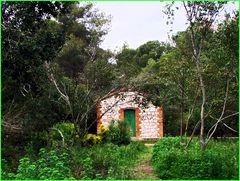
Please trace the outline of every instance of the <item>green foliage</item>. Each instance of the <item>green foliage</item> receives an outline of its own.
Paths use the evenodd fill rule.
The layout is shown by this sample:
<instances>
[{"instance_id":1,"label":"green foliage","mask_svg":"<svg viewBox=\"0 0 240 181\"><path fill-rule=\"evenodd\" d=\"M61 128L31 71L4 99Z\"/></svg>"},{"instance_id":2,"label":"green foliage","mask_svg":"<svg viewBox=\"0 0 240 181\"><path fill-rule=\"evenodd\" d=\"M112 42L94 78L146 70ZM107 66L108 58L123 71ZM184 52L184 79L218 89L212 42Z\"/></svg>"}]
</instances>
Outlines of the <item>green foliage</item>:
<instances>
[{"instance_id":1,"label":"green foliage","mask_svg":"<svg viewBox=\"0 0 240 181\"><path fill-rule=\"evenodd\" d=\"M2 159L1 162L1 179L4 180L11 180L15 179L15 174L13 173L11 173L11 171L9 167L8 162L6 160Z\"/></svg>"},{"instance_id":2,"label":"green foliage","mask_svg":"<svg viewBox=\"0 0 240 181\"><path fill-rule=\"evenodd\" d=\"M106 180L114 180L114 169L113 169L110 167L107 173L107 177Z\"/></svg>"},{"instance_id":3,"label":"green foliage","mask_svg":"<svg viewBox=\"0 0 240 181\"><path fill-rule=\"evenodd\" d=\"M67 36L66 42L57 58L57 61L62 69L68 77L74 78L75 80L79 79L79 74L83 73L85 67L88 62L97 60L106 52L99 48L99 43L101 42L102 38L107 32L107 26L109 22L109 18L95 9L93 9L93 4L89 3L82 4L80 3L76 6L74 6L68 16L63 16L58 19L63 23L63 28L66 32Z\"/></svg>"},{"instance_id":4,"label":"green foliage","mask_svg":"<svg viewBox=\"0 0 240 181\"><path fill-rule=\"evenodd\" d=\"M6 115L6 121L11 120L11 124L21 127L30 137L37 132L45 131L61 120L67 120L71 121L76 120L78 114L83 115L88 108L85 104L86 90L84 85L87 80L79 80L78 77L83 71L87 62L91 60L101 59L105 60L105 51L98 47L101 37L107 33L105 25L110 21L102 14L92 9L93 5L90 3L82 4L74 2L32 2L28 3L10 2L3 2L2 7L3 20L4 28L2 33L3 41L3 48L4 54L2 59L3 77L3 104L3 114ZM60 90L68 95L72 104L72 109L62 100L59 92L49 79L46 68L43 64L48 61L50 65L55 67L53 73ZM86 119L80 123L93 121L95 112L92 107ZM79 81L66 80L65 76L74 77ZM88 98L87 100L88 104L92 104L91 99L91 95L87 94ZM79 127L83 126L78 122ZM81 82L83 84L77 85Z\"/></svg>"},{"instance_id":5,"label":"green foliage","mask_svg":"<svg viewBox=\"0 0 240 181\"><path fill-rule=\"evenodd\" d=\"M9 122L10 119L12 124L18 126L31 137L37 132L45 130L53 125L57 120L61 120L62 116L61 112L58 108L56 101L52 97L52 88L49 84L45 69L43 65L45 61L52 62L58 53L65 41L65 33L62 28L62 25L56 21L51 20L51 18L56 18L59 16L64 16L68 13L74 3L56 2L4 2L2 5L2 19L4 26L2 33L2 40L4 53L2 59L2 67L3 73L2 75L4 88L2 89L3 93L3 115L9 115L5 121Z\"/></svg>"},{"instance_id":6,"label":"green foliage","mask_svg":"<svg viewBox=\"0 0 240 181\"><path fill-rule=\"evenodd\" d=\"M152 159L152 164L158 176L163 179L189 179L194 180L205 179L209 180L218 179L238 179L238 143L229 140L225 141L212 141L209 146L205 151L200 151L200 147L199 142L194 141L187 150L180 146L180 138L170 138L164 138L160 140L155 144Z\"/></svg>"},{"instance_id":7,"label":"green foliage","mask_svg":"<svg viewBox=\"0 0 240 181\"><path fill-rule=\"evenodd\" d=\"M63 132L65 140L67 141L72 139L74 135L75 131L75 127L73 123L68 122L64 122L62 123L58 123L53 126L53 127L58 129L62 132Z\"/></svg>"},{"instance_id":8,"label":"green foliage","mask_svg":"<svg viewBox=\"0 0 240 181\"><path fill-rule=\"evenodd\" d=\"M125 144L129 144L130 142L131 137L130 132L130 128L127 122L118 120L112 120L110 124L109 125L108 130L105 135L105 139L107 143L108 142L113 143L118 145Z\"/></svg>"},{"instance_id":9,"label":"green foliage","mask_svg":"<svg viewBox=\"0 0 240 181\"><path fill-rule=\"evenodd\" d=\"M117 65L116 70L119 75L119 76L124 77L124 79L123 81L119 80L121 83L121 85L125 81L129 79L129 77L133 77L137 75L140 71L140 67L137 65L136 56L136 50L128 48L127 45L123 45L122 49L116 56L116 61Z\"/></svg>"},{"instance_id":10,"label":"green foliage","mask_svg":"<svg viewBox=\"0 0 240 181\"><path fill-rule=\"evenodd\" d=\"M105 136L108 131L108 129L102 124L101 123L98 133L99 136L105 137Z\"/></svg>"},{"instance_id":11,"label":"green foliage","mask_svg":"<svg viewBox=\"0 0 240 181\"><path fill-rule=\"evenodd\" d=\"M167 53L171 48L169 44L161 43L158 41L148 41L148 42L138 47L136 51L136 57L137 63L140 67L144 67L149 63L147 62L151 59L158 61L159 61L163 53Z\"/></svg>"},{"instance_id":12,"label":"green foliage","mask_svg":"<svg viewBox=\"0 0 240 181\"><path fill-rule=\"evenodd\" d=\"M238 22L238 12L232 17L234 18L227 19L218 27L217 31L213 32L207 44L205 55L209 58L205 60L206 65L204 71L206 72L206 76L208 80L206 82L209 89L209 96L212 100L212 107L215 107L215 110L212 116L217 117L221 114L225 94L226 86L226 79L230 80L229 84L229 88L227 105L226 112L238 112L238 102L234 101L238 98L238 69L238 59L239 49L237 48L239 45L238 39L239 33L239 28L237 28ZM229 136L238 136L238 133L236 132L229 131L221 122L215 135L220 135L223 133ZM237 130L239 122L238 120L238 116L234 116L224 121L229 126ZM215 89L210 89L214 83Z\"/></svg>"},{"instance_id":13,"label":"green foliage","mask_svg":"<svg viewBox=\"0 0 240 181\"><path fill-rule=\"evenodd\" d=\"M173 148L178 148L182 147L180 145L180 138L178 137L165 137L161 139L154 145L153 157L155 157L158 151L159 150L164 151L162 152L168 151Z\"/></svg>"},{"instance_id":14,"label":"green foliage","mask_svg":"<svg viewBox=\"0 0 240 181\"><path fill-rule=\"evenodd\" d=\"M16 179L25 179L27 180L37 178L36 167L36 165L35 164L31 164L30 159L27 157L22 157L24 158L20 159L18 168L17 172L18 172L16 176Z\"/></svg>"},{"instance_id":15,"label":"green foliage","mask_svg":"<svg viewBox=\"0 0 240 181\"><path fill-rule=\"evenodd\" d=\"M61 179L72 179L71 174L69 166L69 156L66 152L61 153L53 150L48 152L46 149L41 149L39 153L39 156L37 160L33 161L31 160L27 157L23 157L20 161L15 179L21 180L42 179L40 180L51 179L56 179L54 180Z\"/></svg>"},{"instance_id":16,"label":"green foliage","mask_svg":"<svg viewBox=\"0 0 240 181\"><path fill-rule=\"evenodd\" d=\"M83 162L83 168L84 170L81 174L81 178L84 180L89 180L91 179L93 175L91 174L93 174L93 170L92 163L93 163L92 159L88 157L89 158L84 159Z\"/></svg>"},{"instance_id":17,"label":"green foliage","mask_svg":"<svg viewBox=\"0 0 240 181\"><path fill-rule=\"evenodd\" d=\"M48 151L45 149L41 149L37 157L33 158L26 156L20 159L18 168L16 174L12 173L8 168L7 162L3 161L2 179L17 179L21 180L42 179L40 180L51 179L57 180L66 179L73 179L73 175L75 179L132 179L132 174L129 167L135 164L140 155L146 151L145 145L141 142L133 142L126 146L125 145L119 146L111 143L95 145L91 147L69 147L67 151L63 149L60 149Z\"/></svg>"},{"instance_id":18,"label":"green foliage","mask_svg":"<svg viewBox=\"0 0 240 181\"><path fill-rule=\"evenodd\" d=\"M76 147L71 149L74 161L73 168L74 177L78 179L83 179L83 175L87 179L95 179L99 178L104 179L132 179L132 174L129 169L129 166L133 165L136 161L142 152L143 154L146 149L145 145L141 142L132 142L126 146L125 145L119 146L111 143L98 145L93 146L88 148L84 147L80 149ZM81 171L79 174L79 170Z\"/></svg>"},{"instance_id":19,"label":"green foliage","mask_svg":"<svg viewBox=\"0 0 240 181\"><path fill-rule=\"evenodd\" d=\"M191 109L195 107L188 122L188 135L191 133L200 117L200 112L199 108L201 104L199 83L199 79L197 78L196 69L192 56L193 51L191 45L191 33L188 28L186 31L177 33L173 38L174 47L161 56L159 61L153 58L148 60L146 65L139 74L131 79L131 83L141 92L146 92L149 100L156 105L164 105L164 127L165 133L175 136L179 134L179 129L182 121L184 129ZM233 18L226 19L216 30L209 28L206 32L206 37L204 41L204 45L201 51L201 60L203 64L203 76L207 94L205 112L212 112L210 116L206 117L205 126L205 130L209 130L216 120L211 117L218 117L221 115L226 89L226 80L230 79L228 98L226 110L226 115L231 114L230 112L238 112L236 99L238 99L238 82L237 78L238 72L238 47L238 28L236 27L238 22L238 16L236 13ZM216 131L216 135L221 136L225 135L232 136L237 136L237 132L230 131L224 124L220 123ZM228 125L236 130L238 129L238 115L223 121ZM199 3L199 6L204 6L203 3ZM194 8L193 3L188 3ZM196 39L200 39L198 33ZM214 9L210 11L216 11ZM208 3L212 5L213 3Z\"/></svg>"},{"instance_id":20,"label":"green foliage","mask_svg":"<svg viewBox=\"0 0 240 181\"><path fill-rule=\"evenodd\" d=\"M103 57L100 56L98 60L92 62L92 61L87 62L87 63L84 69L84 75L89 85L91 85L93 90L99 94L101 94L100 95L104 93L103 90L110 89L112 86L113 81L117 78L116 77L114 69L114 65L110 64L108 61L110 55L108 55L108 52L104 53L102 52L103 56L102 54Z\"/></svg>"},{"instance_id":21,"label":"green foliage","mask_svg":"<svg viewBox=\"0 0 240 181\"><path fill-rule=\"evenodd\" d=\"M58 180L65 179L72 179L70 165L70 160L69 154L62 150L56 150L46 151L48 150L42 148L39 153L37 158L33 159L27 156L24 157L19 160L19 163L16 174L10 172L10 171L4 163L6 162L2 161L4 167L2 169L2 179L7 180L5 179L30 180L42 179L40 180L51 179Z\"/></svg>"},{"instance_id":22,"label":"green foliage","mask_svg":"<svg viewBox=\"0 0 240 181\"><path fill-rule=\"evenodd\" d=\"M3 122L10 126L10 136L3 131L3 166L2 175L4 179L71 179L70 167L77 178L92 179L131 179L131 174L127 167L134 163L139 155L145 149L144 145L138 142L123 146L117 146L129 143L131 134L129 128L125 122L116 121L110 125L109 130L97 136L92 134L87 134L89 130L96 131L94 126L96 121L95 102L96 95L102 95L113 86L129 86L133 85L142 92L148 93L148 98L156 105L164 104L164 129L167 134L174 135L179 134L180 116L183 115L183 128L196 97L196 105L188 125L188 134L192 130L199 119L201 99L198 94L198 81L194 62L192 60L192 52L189 29L174 36L173 40L174 47L155 41L150 41L140 46L136 49L129 49L126 45L115 57L117 62L110 62L109 58L115 56L109 51L105 51L98 46L102 39L107 32L105 28L109 21L107 17L97 11L93 10L93 5L89 3L84 4L60 2L2 2L2 9L2 82L2 102ZM215 121L212 117L217 117L221 114L225 93L225 81L228 76L230 80L228 102L226 106L226 113L237 112L238 102L238 31L238 13L232 18L227 18L216 30L199 28L206 36L202 50L201 59L207 94L206 111L212 115L206 118L206 128L211 126ZM237 150L233 144L212 142L204 153L199 152L199 144L195 142L190 146L189 150L184 150L180 147L178 138L170 138L162 140L155 145L152 163L162 179L166 178L207 179L237 179L238 163ZM204 24L207 15L200 14L210 8L210 13L214 13L223 7L223 3L186 2L187 7L196 10L195 6L200 8L199 19L195 19ZM74 159L67 158L61 150L55 151L41 150L38 156L39 149L47 145L47 140L53 142L54 149L63 143L61 136L56 130L51 130L48 138L45 133L50 128L56 128L63 133L67 147L72 151ZM69 98L70 105L65 101L47 75L44 65L45 60L50 63L51 72L54 76L61 92ZM239 133L227 132L227 128L222 124L218 128L215 135L234 135ZM231 127L238 129L238 115L233 118L223 120ZM24 133L20 135L12 131L12 127ZM77 142L89 148L81 147L75 147ZM73 166L69 166L69 160L73 161ZM192 28L197 31L198 23ZM197 41L202 34L196 34ZM72 123L58 123L67 120ZM17 167L17 174L13 173Z\"/></svg>"},{"instance_id":23,"label":"green foliage","mask_svg":"<svg viewBox=\"0 0 240 181\"><path fill-rule=\"evenodd\" d=\"M116 55L116 62L117 64L116 69L117 75L121 78L116 79L116 83L128 87L130 82L131 82L131 79L135 79L142 71L142 68L146 67L149 63L150 61L154 61L158 62L163 54L168 52L170 51L172 47L167 43L156 41L149 41L142 45L141 45L136 49L132 49L128 48L128 46L124 44L121 51Z\"/></svg>"},{"instance_id":24,"label":"green foliage","mask_svg":"<svg viewBox=\"0 0 240 181\"><path fill-rule=\"evenodd\" d=\"M65 145L67 145L69 146L74 144L74 142L76 135L76 130L74 124L69 122L61 122L63 123L58 123L53 126L53 127L49 129L49 134L46 136L48 137L47 139L50 144L54 147L58 146L62 146L62 138L60 133L59 132L59 131L63 134L64 140Z\"/></svg>"}]
</instances>

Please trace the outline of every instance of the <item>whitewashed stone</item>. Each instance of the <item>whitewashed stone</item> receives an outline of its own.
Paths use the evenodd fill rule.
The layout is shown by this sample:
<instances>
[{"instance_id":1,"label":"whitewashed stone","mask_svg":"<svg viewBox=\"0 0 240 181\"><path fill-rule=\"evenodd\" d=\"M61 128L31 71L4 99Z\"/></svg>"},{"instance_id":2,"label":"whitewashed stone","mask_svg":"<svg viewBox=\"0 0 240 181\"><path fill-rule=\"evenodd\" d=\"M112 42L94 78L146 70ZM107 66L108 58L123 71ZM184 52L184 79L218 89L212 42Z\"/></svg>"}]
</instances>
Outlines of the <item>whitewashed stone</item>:
<instances>
[{"instance_id":1,"label":"whitewashed stone","mask_svg":"<svg viewBox=\"0 0 240 181\"><path fill-rule=\"evenodd\" d=\"M104 126L107 128L112 119L119 119L120 115L119 110L121 109L130 108L134 109L139 108L140 110L139 117L140 115L140 129L139 127L140 133L140 138L158 138L159 136L159 115L158 108L153 105L153 104L149 103L147 107L145 109L143 106L139 106L137 102L134 101L135 98L138 98L138 100L142 100L144 98L136 92L131 91L129 92L124 92L117 96L112 96L107 98L100 102L101 109L100 107L100 109L101 113L106 112L106 114L102 116L101 120ZM115 103L118 101L119 101L116 105Z\"/></svg>"}]
</instances>

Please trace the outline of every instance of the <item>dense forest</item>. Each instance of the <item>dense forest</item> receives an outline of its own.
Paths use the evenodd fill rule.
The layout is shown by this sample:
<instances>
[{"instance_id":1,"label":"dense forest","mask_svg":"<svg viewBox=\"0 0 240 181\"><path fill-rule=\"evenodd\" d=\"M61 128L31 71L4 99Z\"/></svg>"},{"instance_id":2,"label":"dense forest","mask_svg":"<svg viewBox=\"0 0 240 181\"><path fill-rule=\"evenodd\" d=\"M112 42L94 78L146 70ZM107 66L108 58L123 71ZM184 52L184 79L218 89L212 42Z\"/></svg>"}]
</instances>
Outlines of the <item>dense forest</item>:
<instances>
[{"instance_id":1,"label":"dense forest","mask_svg":"<svg viewBox=\"0 0 240 181\"><path fill-rule=\"evenodd\" d=\"M155 105L164 107L164 136L178 136L180 144L185 149L191 144L192 139L194 144L199 143L199 150L208 150L208 142L217 137L238 137L239 120L238 115L238 59L239 55L238 30L239 12L234 12L226 15L223 21L215 26L213 24L218 13L226 3L184 3L189 25L187 29L172 36L170 42L149 41L134 49L129 48L126 44L117 52L101 49L100 44L110 28L111 18L95 9L91 3L64 2L1 2L2 14L2 51L2 134L2 178L12 179L132 179L126 167L137 159L136 153L142 154L146 148L140 143L131 143L128 133L121 133L121 128L110 127L108 131L103 129L103 133L96 135L96 101L113 89L129 88L146 93L147 99ZM59 161L60 165L50 163L46 166L49 170L36 169L37 165L43 166L48 159ZM174 15L171 4L165 8L170 21ZM239 178L234 171L228 174L225 179ZM120 142L116 142L111 131L119 134ZM104 153L108 151L116 153L107 159ZM222 179L217 177L196 177L196 179ZM112 163L111 159L123 159L122 163ZM126 139L130 144L125 147L118 147L114 143L126 145ZM168 176L159 174L164 179L176 178L172 175ZM105 146L101 146L104 142L109 143ZM153 159L153 166L158 161ZM65 163L70 160L76 160L69 163ZM130 156L133 160L129 161Z\"/></svg>"}]
</instances>

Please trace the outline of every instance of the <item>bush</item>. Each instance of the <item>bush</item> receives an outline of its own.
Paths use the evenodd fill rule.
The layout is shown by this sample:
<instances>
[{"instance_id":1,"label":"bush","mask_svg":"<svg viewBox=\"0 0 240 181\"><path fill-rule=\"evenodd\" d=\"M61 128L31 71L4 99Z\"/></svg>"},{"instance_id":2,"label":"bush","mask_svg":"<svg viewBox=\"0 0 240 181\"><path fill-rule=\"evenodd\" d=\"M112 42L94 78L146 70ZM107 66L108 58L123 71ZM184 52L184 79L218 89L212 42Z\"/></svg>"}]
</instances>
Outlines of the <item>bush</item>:
<instances>
[{"instance_id":1,"label":"bush","mask_svg":"<svg viewBox=\"0 0 240 181\"><path fill-rule=\"evenodd\" d=\"M20 159L19 164L17 171L17 174L8 173L8 175L2 178L5 179L9 179L9 176L11 179L24 180L37 180L35 179L47 180L45 179L51 180L72 179L70 166L69 163L69 156L66 152L61 153L53 150L48 152L46 149L41 149L37 160L33 161L28 157L27 156Z\"/></svg>"},{"instance_id":2,"label":"bush","mask_svg":"<svg viewBox=\"0 0 240 181\"><path fill-rule=\"evenodd\" d=\"M84 180L88 180L92 179L93 175L93 171L92 162L93 162L91 158L87 157L87 158L83 160L83 172L81 174L81 178Z\"/></svg>"},{"instance_id":3,"label":"bush","mask_svg":"<svg viewBox=\"0 0 240 181\"><path fill-rule=\"evenodd\" d=\"M161 139L154 145L154 150L159 150L164 151L162 150L166 151L171 150L173 148L180 148L180 138L178 137L165 137Z\"/></svg>"},{"instance_id":4,"label":"bush","mask_svg":"<svg viewBox=\"0 0 240 181\"><path fill-rule=\"evenodd\" d=\"M190 147L186 150L180 147L179 142L179 138L164 138L159 140L154 147L153 154L151 162L158 176L162 179L192 179L190 180L199 179L210 179L208 180L217 179L238 179L238 155L236 143L230 144L226 142L213 142L213 140L205 151L201 151L199 143L195 141Z\"/></svg>"},{"instance_id":5,"label":"bush","mask_svg":"<svg viewBox=\"0 0 240 181\"><path fill-rule=\"evenodd\" d=\"M62 146L62 138L60 134L57 130L60 130L64 137L65 144L71 146L69 145L73 145L76 134L75 129L75 127L73 123L63 122L62 123L58 123L53 126L50 130L49 134L48 135L48 142L50 142L53 147L57 147Z\"/></svg>"},{"instance_id":6,"label":"bush","mask_svg":"<svg viewBox=\"0 0 240 181\"><path fill-rule=\"evenodd\" d=\"M110 142L118 145L125 144L129 144L131 139L130 133L130 129L128 124L127 123L127 122L116 120L112 120L108 128L108 130L105 135L105 138L106 142L110 143Z\"/></svg>"},{"instance_id":7,"label":"bush","mask_svg":"<svg viewBox=\"0 0 240 181\"><path fill-rule=\"evenodd\" d=\"M106 135L109 130L106 128L101 124L100 128L98 132L98 136L102 137L101 138L103 143L107 142L106 141Z\"/></svg>"},{"instance_id":8,"label":"bush","mask_svg":"<svg viewBox=\"0 0 240 181\"><path fill-rule=\"evenodd\" d=\"M15 174L13 173L11 173L11 168L10 170L9 165L6 160L2 159L1 166L2 167L1 170L1 178L4 180L11 180L15 179Z\"/></svg>"},{"instance_id":9,"label":"bush","mask_svg":"<svg viewBox=\"0 0 240 181\"><path fill-rule=\"evenodd\" d=\"M86 146L91 146L101 143L102 139L102 137L100 136L94 135L96 134L86 134L83 139L83 145Z\"/></svg>"}]
</instances>

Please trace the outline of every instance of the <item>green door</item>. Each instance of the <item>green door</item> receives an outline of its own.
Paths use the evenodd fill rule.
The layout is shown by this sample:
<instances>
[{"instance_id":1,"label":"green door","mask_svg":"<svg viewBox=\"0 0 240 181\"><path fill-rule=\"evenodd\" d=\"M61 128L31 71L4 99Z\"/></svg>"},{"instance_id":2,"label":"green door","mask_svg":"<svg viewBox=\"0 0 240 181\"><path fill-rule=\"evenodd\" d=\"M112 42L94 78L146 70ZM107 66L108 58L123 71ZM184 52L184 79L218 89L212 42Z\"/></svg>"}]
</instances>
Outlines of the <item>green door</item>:
<instances>
[{"instance_id":1,"label":"green door","mask_svg":"<svg viewBox=\"0 0 240 181\"><path fill-rule=\"evenodd\" d=\"M135 111L133 110L125 110L124 113L124 120L128 122L130 126L130 127L132 130L133 135L131 136L136 136L136 126Z\"/></svg>"}]
</instances>

